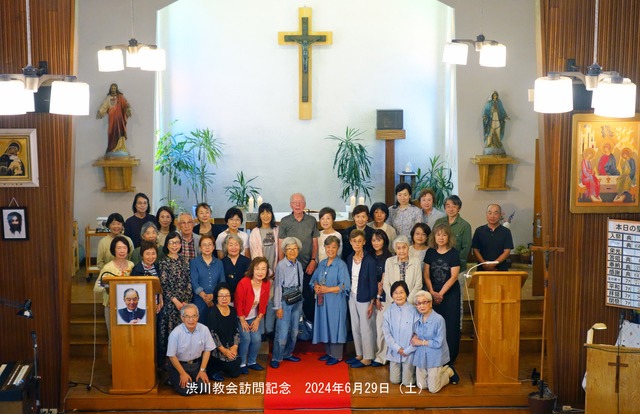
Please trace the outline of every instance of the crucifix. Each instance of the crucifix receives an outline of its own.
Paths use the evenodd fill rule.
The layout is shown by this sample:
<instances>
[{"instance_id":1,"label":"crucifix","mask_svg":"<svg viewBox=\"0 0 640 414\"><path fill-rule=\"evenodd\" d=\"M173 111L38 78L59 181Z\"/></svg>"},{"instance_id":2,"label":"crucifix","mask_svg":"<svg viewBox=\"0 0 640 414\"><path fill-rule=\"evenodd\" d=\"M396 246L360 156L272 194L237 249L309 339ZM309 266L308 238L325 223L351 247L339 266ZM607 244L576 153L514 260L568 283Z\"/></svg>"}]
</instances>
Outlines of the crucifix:
<instances>
[{"instance_id":1,"label":"crucifix","mask_svg":"<svg viewBox=\"0 0 640 414\"><path fill-rule=\"evenodd\" d=\"M611 362L608 363L608 366L615 366L616 368L616 374L615 391L617 395L619 393L620 373L620 368L623 367L629 367L629 365L627 364L621 363L620 359L620 355L616 355L616 361L615 363Z\"/></svg>"},{"instance_id":2,"label":"crucifix","mask_svg":"<svg viewBox=\"0 0 640 414\"><path fill-rule=\"evenodd\" d=\"M498 326L498 339L501 340L503 339L503 322L502 309L503 305L508 304L514 304L518 301L511 299L503 299L503 286L498 284L498 291L497 298L489 299L490 300L485 300L481 303L492 305L498 305L497 310L497 319L495 322Z\"/></svg>"},{"instance_id":3,"label":"crucifix","mask_svg":"<svg viewBox=\"0 0 640 414\"><path fill-rule=\"evenodd\" d=\"M298 32L279 32L278 37L278 42L280 45L297 44L299 52L299 119L304 120L308 120L312 118L311 95L311 80L312 58L311 54L313 45L318 44L327 45L332 43L332 32L314 32L311 30L312 22L312 9L308 7L301 7L299 10L299 28Z\"/></svg>"}]
</instances>

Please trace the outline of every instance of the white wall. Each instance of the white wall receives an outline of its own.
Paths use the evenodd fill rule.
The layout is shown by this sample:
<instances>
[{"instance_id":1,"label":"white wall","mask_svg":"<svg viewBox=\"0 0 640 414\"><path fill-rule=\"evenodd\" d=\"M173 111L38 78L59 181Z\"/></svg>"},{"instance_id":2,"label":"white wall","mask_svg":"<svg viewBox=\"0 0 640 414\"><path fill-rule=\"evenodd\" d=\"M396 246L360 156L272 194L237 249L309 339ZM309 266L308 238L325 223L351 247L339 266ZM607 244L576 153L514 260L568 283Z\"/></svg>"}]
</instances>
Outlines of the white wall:
<instances>
[{"instance_id":1,"label":"white wall","mask_svg":"<svg viewBox=\"0 0 640 414\"><path fill-rule=\"evenodd\" d=\"M478 65L478 53L470 48L467 66L456 66L458 115L459 195L463 201L462 215L474 228L485 223L485 208L487 204L496 202L501 204L505 213L517 212L511 227L515 244L532 242L532 237L535 141L538 136L537 115L533 110L533 103L528 102L527 90L532 88L536 77L535 32L535 2L530 0L487 0L479 1L457 0L441 0L455 9L455 34L457 38L474 39L482 31L486 38L499 41L507 46L507 66L503 68L487 68ZM519 164L508 167L507 184L511 186L511 191L479 191L474 188L478 183L478 168L469 161L476 155L482 155L483 143L482 108L494 90L498 91L508 116L503 144L507 153L518 160ZM481 8L484 4L484 14Z\"/></svg>"},{"instance_id":2,"label":"white wall","mask_svg":"<svg viewBox=\"0 0 640 414\"><path fill-rule=\"evenodd\" d=\"M104 193L100 191L104 184L102 169L91 166L93 162L105 154L107 142L107 117L97 120L94 115L106 95L112 82L117 83L132 107L133 114L128 123L127 131L128 137L127 146L131 154L140 160L140 165L133 170L133 184L137 190L152 195L154 127L154 97L155 73L129 68L119 72L98 72L97 51L107 45L126 44L131 37L131 2L127 0L77 0L77 18L78 78L90 84L91 104L89 117L75 117L75 135L76 139L74 216L82 230L88 224L95 228L95 218L119 211L125 218L132 214L131 207L134 193ZM169 4L174 0L135 0L133 36L141 43L156 43L156 10ZM81 236L80 244L84 245L84 240Z\"/></svg>"},{"instance_id":3,"label":"white wall","mask_svg":"<svg viewBox=\"0 0 640 414\"><path fill-rule=\"evenodd\" d=\"M339 184L331 168L335 144L322 138L330 134L341 135L347 125L368 131L364 137L374 160L375 200L383 200L383 166L384 144L374 140L376 109L403 109L407 139L396 143L396 169L400 171L408 160L416 167L424 166L428 157L443 152L446 113L441 88L447 68L440 61L444 37L435 36L427 29L447 22L447 8L432 0L356 0L262 1L180 0L161 12L158 20L170 27L177 25L188 29L182 34L164 32L157 42L167 49L169 68L161 76L163 126L178 118L177 127L187 132L196 127L211 127L225 143L226 158L218 170L211 200L218 217L229 207L222 190L241 168L249 175L258 175L263 197L281 211L287 208L290 192L305 191L310 209L330 205L338 208L344 203L338 199ZM508 45L507 68L499 69L479 67L476 52L470 52L469 65L457 68L458 130L459 190L464 203L462 214L475 227L484 222L484 205L497 200L507 212L517 210L513 231L516 243L531 241L534 139L537 135L536 116L525 97L535 78L534 3L528 0L484 0L484 34ZM96 111L111 82L117 82L135 111L129 122L129 150L142 162L134 171L134 186L157 200L159 194L152 194L154 122L154 73L133 69L108 74L98 72L96 51L108 44L126 43L131 34L129 0L78 0L78 77L91 85L92 114ZM129 216L133 193L102 193L102 171L90 164L105 153L106 141L106 119L97 120L93 116L76 118L76 190L74 214L81 228L114 211ZM493 89L498 90L509 116L504 144L508 154L520 160L520 165L509 167L509 192L477 192L478 169L468 159L482 152L481 108ZM305 5L313 8L313 30L333 32L333 45L313 47L313 120L297 120L297 47L277 45L277 31L297 31L297 8ZM140 42L156 42L156 12L173 0L136 0L134 35ZM474 38L480 31L480 1L446 0L455 9L457 37ZM169 18L169 9L183 10L185 4L193 8ZM204 42L203 51L188 47L187 43Z\"/></svg>"},{"instance_id":4,"label":"white wall","mask_svg":"<svg viewBox=\"0 0 640 414\"><path fill-rule=\"evenodd\" d=\"M177 119L176 129L186 131L209 126L225 144L224 159L217 170L213 194L208 197L216 216L222 216L230 205L222 189L230 184L239 170L250 176L257 176L263 198L280 211L287 211L290 193L300 191L307 195L308 207L318 209L327 205L343 210L345 203L339 199L340 185L331 168L337 143L323 139L330 134L343 135L346 126L367 130L363 137L373 158L373 201L384 200L384 142L375 140L376 109L403 109L407 139L396 143L396 159L399 170L410 160L416 167L426 164L426 158L444 151L444 96L441 87L445 67L440 63L440 45L444 42L447 7L434 0L366 0L280 1L180 0L163 10L159 20L161 43L171 54L169 65L162 77L163 102L162 113L164 126ZM313 8L312 31L333 31L333 45L313 45L312 97L313 120L298 120L298 47L278 45L278 31L298 31L298 7L305 5Z\"/></svg>"}]
</instances>

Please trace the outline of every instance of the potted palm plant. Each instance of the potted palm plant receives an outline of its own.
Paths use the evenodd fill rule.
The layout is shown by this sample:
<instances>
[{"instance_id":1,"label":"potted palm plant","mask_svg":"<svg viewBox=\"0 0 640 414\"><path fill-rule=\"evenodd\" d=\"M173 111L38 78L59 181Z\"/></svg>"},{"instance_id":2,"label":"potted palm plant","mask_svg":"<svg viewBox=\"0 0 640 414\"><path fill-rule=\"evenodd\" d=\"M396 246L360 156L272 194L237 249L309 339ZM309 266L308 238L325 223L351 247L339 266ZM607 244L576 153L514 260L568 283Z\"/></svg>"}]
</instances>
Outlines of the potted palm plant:
<instances>
[{"instance_id":1,"label":"potted palm plant","mask_svg":"<svg viewBox=\"0 0 640 414\"><path fill-rule=\"evenodd\" d=\"M245 177L243 171L236 172L236 179L232 181L234 184L225 187L225 192L227 195L229 203L230 202L239 208L244 209L248 206L250 197L252 197L255 203L258 195L259 187L256 187L251 183L258 178L254 177L247 179Z\"/></svg>"},{"instance_id":2,"label":"potted palm plant","mask_svg":"<svg viewBox=\"0 0 640 414\"><path fill-rule=\"evenodd\" d=\"M371 159L366 148L358 137L365 132L358 129L346 126L345 137L339 137L332 134L324 139L338 141L338 147L334 157L333 168L342 184L341 200L347 201L353 193L357 199L359 195L370 199L370 192L374 187L370 185L371 179Z\"/></svg>"},{"instance_id":3,"label":"potted palm plant","mask_svg":"<svg viewBox=\"0 0 640 414\"><path fill-rule=\"evenodd\" d=\"M186 136L184 150L192 153L192 160L185 172L187 180L189 184L187 188L187 196L192 191L195 197L196 204L207 201L207 190L213 183L214 172L210 170L210 165L217 166L217 162L222 156L222 148L223 144L214 136L213 130L206 128L204 129L196 129Z\"/></svg>"},{"instance_id":4,"label":"potted palm plant","mask_svg":"<svg viewBox=\"0 0 640 414\"><path fill-rule=\"evenodd\" d=\"M434 206L440 209L443 207L445 199L452 194L454 186L452 179L452 171L445 161L440 159L439 154L434 157L430 157L426 168L423 173L419 167L417 171L416 183L413 195L416 199L418 195L423 189L430 188L435 192Z\"/></svg>"},{"instance_id":5,"label":"potted palm plant","mask_svg":"<svg viewBox=\"0 0 640 414\"><path fill-rule=\"evenodd\" d=\"M172 132L173 126L178 121L173 121L170 125L169 130L159 137L157 143L157 149L155 155L155 171L158 171L162 176L167 178L167 187L166 196L162 198L177 213L180 202L173 196L172 189L174 185L182 186L182 176L190 167L193 163L193 154L185 149L187 142L183 140L184 134L180 132L176 133ZM161 131L155 131L158 137Z\"/></svg>"}]
</instances>

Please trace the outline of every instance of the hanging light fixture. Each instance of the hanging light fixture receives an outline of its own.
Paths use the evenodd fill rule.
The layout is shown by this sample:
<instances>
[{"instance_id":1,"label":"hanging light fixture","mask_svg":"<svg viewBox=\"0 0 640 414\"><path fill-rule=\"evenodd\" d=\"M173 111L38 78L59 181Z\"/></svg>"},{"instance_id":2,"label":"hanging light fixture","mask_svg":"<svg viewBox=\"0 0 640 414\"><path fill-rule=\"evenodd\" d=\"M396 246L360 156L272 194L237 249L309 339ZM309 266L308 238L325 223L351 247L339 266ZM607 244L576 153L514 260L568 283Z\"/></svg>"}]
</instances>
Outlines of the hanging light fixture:
<instances>
[{"instance_id":1,"label":"hanging light fixture","mask_svg":"<svg viewBox=\"0 0 640 414\"><path fill-rule=\"evenodd\" d=\"M48 65L46 61L40 61L38 68L32 67L31 51L30 0L25 0L26 6L27 57L28 61L27 66L23 68L21 74L0 74L0 95L3 99L0 105L0 115L18 115L35 111L34 94L42 86L47 86L53 83L61 84L68 92L64 94L57 94L54 99L53 92L50 101L51 107L57 110L50 113L70 115L89 115L89 87L87 83L77 82L76 76L64 75L54 75L48 74ZM52 84L52 92L54 88Z\"/></svg>"},{"instance_id":2,"label":"hanging light fixture","mask_svg":"<svg viewBox=\"0 0 640 414\"><path fill-rule=\"evenodd\" d=\"M475 40L469 39L453 39L445 44L443 55L443 62L451 64L466 65L467 61L469 45L472 45L479 54L479 65L487 67L506 67L506 46L494 40L487 40L482 33L482 28L484 17L484 2L482 2L480 12L481 17L480 22L481 34L478 35Z\"/></svg>"},{"instance_id":3,"label":"hanging light fixture","mask_svg":"<svg viewBox=\"0 0 640 414\"><path fill-rule=\"evenodd\" d=\"M603 72L597 61L599 0L595 0L594 47L594 57L593 64L587 68L586 75L577 71L570 59L568 66L569 71L563 72L550 72L548 76L536 79L534 90L534 111L541 113L565 113L573 110L573 94L572 84L571 78L581 81L585 86L587 91L593 91L591 105L596 115L617 118L627 118L635 116L636 96L636 85L627 78L623 78L616 72Z\"/></svg>"},{"instance_id":4,"label":"hanging light fixture","mask_svg":"<svg viewBox=\"0 0 640 414\"><path fill-rule=\"evenodd\" d=\"M110 45L98 51L98 64L100 72L111 72L124 70L125 65L123 57L123 51L125 51L126 57L126 67L140 68L141 70L154 71L163 71L166 67L166 55L165 51L155 45L151 45L140 43L134 38L133 30L134 24L134 7L133 0L131 0L131 37L128 42L128 44Z\"/></svg>"}]
</instances>

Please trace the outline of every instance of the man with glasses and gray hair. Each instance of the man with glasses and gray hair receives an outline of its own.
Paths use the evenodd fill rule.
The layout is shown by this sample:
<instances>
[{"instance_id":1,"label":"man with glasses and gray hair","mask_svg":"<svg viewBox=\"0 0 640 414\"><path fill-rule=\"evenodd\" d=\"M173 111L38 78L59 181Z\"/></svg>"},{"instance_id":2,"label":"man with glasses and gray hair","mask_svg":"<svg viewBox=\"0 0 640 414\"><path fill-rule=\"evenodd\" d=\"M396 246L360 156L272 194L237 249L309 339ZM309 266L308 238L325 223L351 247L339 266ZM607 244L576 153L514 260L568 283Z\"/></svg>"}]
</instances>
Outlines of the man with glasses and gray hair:
<instances>
[{"instance_id":1,"label":"man with glasses and gray hair","mask_svg":"<svg viewBox=\"0 0 640 414\"><path fill-rule=\"evenodd\" d=\"M168 367L169 378L174 389L182 396L194 395L207 392L205 386L209 381L206 370L211 352L215 347L213 339L209 330L205 325L198 323L199 314L198 309L194 304L187 304L180 309L181 318L183 323L176 327L169 335L167 353L170 363Z\"/></svg>"}]
</instances>

